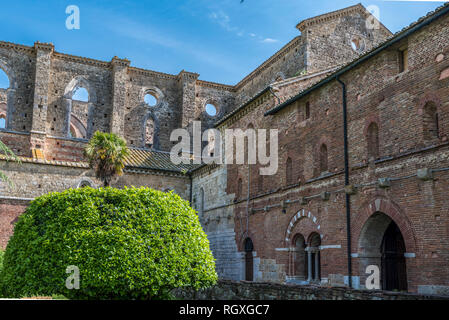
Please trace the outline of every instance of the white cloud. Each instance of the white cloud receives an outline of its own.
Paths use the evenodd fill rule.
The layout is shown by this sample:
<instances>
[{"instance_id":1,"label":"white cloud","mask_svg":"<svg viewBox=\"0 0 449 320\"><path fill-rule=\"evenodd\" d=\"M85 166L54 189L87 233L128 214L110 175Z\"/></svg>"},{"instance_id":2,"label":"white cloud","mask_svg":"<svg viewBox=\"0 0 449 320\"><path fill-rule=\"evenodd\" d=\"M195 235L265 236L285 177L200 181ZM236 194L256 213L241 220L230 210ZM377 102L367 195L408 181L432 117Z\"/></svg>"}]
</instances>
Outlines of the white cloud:
<instances>
[{"instance_id":1,"label":"white cloud","mask_svg":"<svg viewBox=\"0 0 449 320\"><path fill-rule=\"evenodd\" d=\"M266 38L261 42L264 43L275 43L279 42L279 40L270 38Z\"/></svg>"}]
</instances>

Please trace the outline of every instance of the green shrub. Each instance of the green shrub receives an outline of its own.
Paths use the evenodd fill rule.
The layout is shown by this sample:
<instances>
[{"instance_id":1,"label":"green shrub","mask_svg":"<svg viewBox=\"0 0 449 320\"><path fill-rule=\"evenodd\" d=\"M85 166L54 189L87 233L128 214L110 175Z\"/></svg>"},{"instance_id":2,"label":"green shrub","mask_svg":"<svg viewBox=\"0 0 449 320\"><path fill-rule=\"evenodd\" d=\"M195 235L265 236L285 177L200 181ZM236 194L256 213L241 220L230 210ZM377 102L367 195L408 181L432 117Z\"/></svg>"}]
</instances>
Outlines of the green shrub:
<instances>
[{"instance_id":1,"label":"green shrub","mask_svg":"<svg viewBox=\"0 0 449 320\"><path fill-rule=\"evenodd\" d=\"M62 295L70 299L166 299L173 288L188 287L196 289L212 286L217 280L214 261L206 235L202 229L195 211L175 193L165 193L146 188L126 188L122 190L107 188L95 188L69 189L61 193L53 193L37 198L19 219L5 252L3 269L0 274L0 289L4 297L43 296ZM66 280L71 274L66 272L67 266L78 266L80 274L80 289L66 289Z\"/></svg>"}]
</instances>

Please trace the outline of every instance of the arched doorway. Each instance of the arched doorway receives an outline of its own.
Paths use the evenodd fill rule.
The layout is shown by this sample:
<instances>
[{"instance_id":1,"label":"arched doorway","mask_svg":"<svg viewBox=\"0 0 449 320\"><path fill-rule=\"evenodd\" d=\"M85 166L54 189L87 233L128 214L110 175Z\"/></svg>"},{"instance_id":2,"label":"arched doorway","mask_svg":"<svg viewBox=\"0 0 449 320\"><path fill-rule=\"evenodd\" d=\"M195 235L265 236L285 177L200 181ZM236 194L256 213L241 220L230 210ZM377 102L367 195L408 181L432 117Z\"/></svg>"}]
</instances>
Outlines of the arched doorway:
<instances>
[{"instance_id":1,"label":"arched doorway","mask_svg":"<svg viewBox=\"0 0 449 320\"><path fill-rule=\"evenodd\" d=\"M405 256L406 249L404 239L398 225L387 215L381 212L375 212L367 220L362 229L359 240L360 274L366 277L366 270L367 266L372 265L378 266L381 272L381 290L388 290L407 291L407 278Z\"/></svg>"},{"instance_id":2,"label":"arched doorway","mask_svg":"<svg viewBox=\"0 0 449 320\"><path fill-rule=\"evenodd\" d=\"M244 244L245 248L245 280L248 281L253 281L253 254L254 248L252 240L249 238L247 238Z\"/></svg>"},{"instance_id":3,"label":"arched doorway","mask_svg":"<svg viewBox=\"0 0 449 320\"><path fill-rule=\"evenodd\" d=\"M407 285L406 266L404 254L405 252L405 244L401 233L398 227L394 221L391 222L384 234L381 247L381 270L382 288L385 290L390 290L407 291Z\"/></svg>"}]
</instances>

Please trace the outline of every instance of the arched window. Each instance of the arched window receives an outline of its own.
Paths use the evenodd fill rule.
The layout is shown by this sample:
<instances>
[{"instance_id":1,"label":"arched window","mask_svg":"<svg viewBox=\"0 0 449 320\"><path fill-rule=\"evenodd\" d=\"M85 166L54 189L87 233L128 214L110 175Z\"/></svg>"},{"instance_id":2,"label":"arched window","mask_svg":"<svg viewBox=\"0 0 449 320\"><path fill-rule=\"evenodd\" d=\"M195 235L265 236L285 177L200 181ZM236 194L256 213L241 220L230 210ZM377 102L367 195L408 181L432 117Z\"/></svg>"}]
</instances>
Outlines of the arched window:
<instances>
[{"instance_id":1,"label":"arched window","mask_svg":"<svg viewBox=\"0 0 449 320\"><path fill-rule=\"evenodd\" d=\"M429 102L424 106L423 119L423 127L424 139L426 140L430 140L439 138L439 130L438 117L437 108L434 102Z\"/></svg>"},{"instance_id":2,"label":"arched window","mask_svg":"<svg viewBox=\"0 0 449 320\"><path fill-rule=\"evenodd\" d=\"M62 133L72 138L89 139L93 129L94 123L92 122L92 118L94 111L94 105L96 102L96 95L90 84L85 77L78 76L70 81L65 90L64 97L66 105L66 109L68 114L64 128L62 129ZM54 121L58 118L58 114L56 114L56 109L51 108L48 112L48 117ZM51 130L55 130L54 124ZM108 117L106 113L104 117ZM57 134L57 129L54 134Z\"/></svg>"},{"instance_id":3,"label":"arched window","mask_svg":"<svg viewBox=\"0 0 449 320\"><path fill-rule=\"evenodd\" d=\"M155 130L154 125L154 121L152 118L148 118L145 124L145 143L144 147L147 148L152 148L154 144L154 136Z\"/></svg>"},{"instance_id":4,"label":"arched window","mask_svg":"<svg viewBox=\"0 0 449 320\"><path fill-rule=\"evenodd\" d=\"M293 261L294 267L294 276L299 280L306 280L308 275L308 264L307 255L305 250L306 248L306 244L304 236L300 234L296 234L293 241L294 247Z\"/></svg>"},{"instance_id":5,"label":"arched window","mask_svg":"<svg viewBox=\"0 0 449 320\"><path fill-rule=\"evenodd\" d=\"M292 160L289 156L286 162L286 184L289 185L293 184L294 178L293 180L292 164Z\"/></svg>"},{"instance_id":6,"label":"arched window","mask_svg":"<svg viewBox=\"0 0 449 320\"><path fill-rule=\"evenodd\" d=\"M73 93L72 98L72 102L70 120L70 136L73 138L78 138L87 139L87 128L89 113L89 104L88 106L89 99L89 95L87 89L83 87L78 87Z\"/></svg>"},{"instance_id":7,"label":"arched window","mask_svg":"<svg viewBox=\"0 0 449 320\"><path fill-rule=\"evenodd\" d=\"M322 144L320 148L320 154L319 163L320 173L324 173L328 171L328 150L326 144Z\"/></svg>"},{"instance_id":8,"label":"arched window","mask_svg":"<svg viewBox=\"0 0 449 320\"><path fill-rule=\"evenodd\" d=\"M73 100L84 102L89 102L89 96L88 92L85 88L81 87L77 88L79 89L76 89L72 97L72 101Z\"/></svg>"},{"instance_id":9,"label":"arched window","mask_svg":"<svg viewBox=\"0 0 449 320\"><path fill-rule=\"evenodd\" d=\"M8 89L10 86L9 78L8 77L4 71L0 68L0 89Z\"/></svg>"},{"instance_id":10,"label":"arched window","mask_svg":"<svg viewBox=\"0 0 449 320\"><path fill-rule=\"evenodd\" d=\"M254 248L252 240L250 238L246 238L245 241L244 245L245 255L245 280L248 281L253 281L253 254Z\"/></svg>"},{"instance_id":11,"label":"arched window","mask_svg":"<svg viewBox=\"0 0 449 320\"><path fill-rule=\"evenodd\" d=\"M6 73L0 68L0 129L6 129L7 125L7 114L8 94L8 90L10 86L10 82L8 77Z\"/></svg>"},{"instance_id":12,"label":"arched window","mask_svg":"<svg viewBox=\"0 0 449 320\"><path fill-rule=\"evenodd\" d=\"M367 132L367 137L368 159L378 159L379 157L379 132L378 125L374 122L372 122L369 126Z\"/></svg>"}]
</instances>

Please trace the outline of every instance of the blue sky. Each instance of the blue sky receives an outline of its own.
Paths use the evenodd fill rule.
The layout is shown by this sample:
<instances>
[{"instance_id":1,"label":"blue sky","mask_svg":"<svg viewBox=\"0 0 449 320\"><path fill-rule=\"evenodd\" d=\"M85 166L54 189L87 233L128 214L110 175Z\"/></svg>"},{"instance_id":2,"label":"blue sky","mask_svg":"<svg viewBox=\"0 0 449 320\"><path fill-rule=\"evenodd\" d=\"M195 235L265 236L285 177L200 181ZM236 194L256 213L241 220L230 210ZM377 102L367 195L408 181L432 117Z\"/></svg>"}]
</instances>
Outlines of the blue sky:
<instances>
[{"instance_id":1,"label":"blue sky","mask_svg":"<svg viewBox=\"0 0 449 320\"><path fill-rule=\"evenodd\" d=\"M246 0L242 3L238 0L166 0L162 1L146 0L135 1L77 0L47 0L43 1L29 0L3 1L0 13L0 40L33 46L34 41L51 42L55 45L55 51L107 61L116 56L129 59L134 66L174 74L178 74L182 69L200 74L200 79L234 85L299 33L295 26L301 20L358 3L360 1L338 0ZM396 32L442 4L442 2L416 1L373 1L361 1L364 6L377 5L380 10L380 19L391 31ZM69 30L64 26L67 16L65 12L67 5L77 5L80 10L80 30Z\"/></svg>"}]
</instances>

